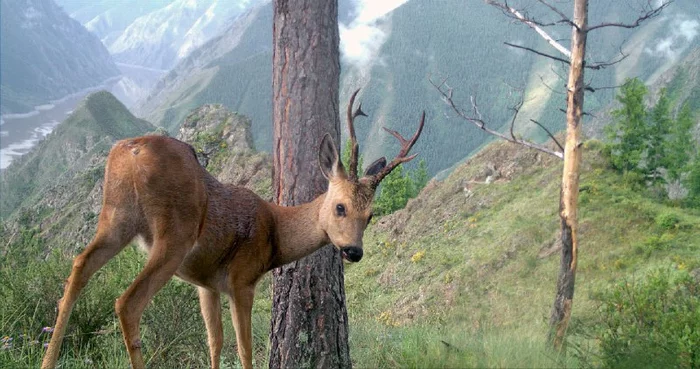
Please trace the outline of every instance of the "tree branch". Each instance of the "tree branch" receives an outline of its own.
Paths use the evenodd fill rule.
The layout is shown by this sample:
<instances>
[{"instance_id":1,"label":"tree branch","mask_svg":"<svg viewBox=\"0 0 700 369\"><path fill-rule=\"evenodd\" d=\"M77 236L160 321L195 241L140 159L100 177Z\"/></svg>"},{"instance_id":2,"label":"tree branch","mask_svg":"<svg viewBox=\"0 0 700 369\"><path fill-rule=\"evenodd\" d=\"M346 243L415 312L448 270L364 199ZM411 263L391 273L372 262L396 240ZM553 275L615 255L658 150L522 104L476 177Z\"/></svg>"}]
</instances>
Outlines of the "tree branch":
<instances>
[{"instance_id":1,"label":"tree branch","mask_svg":"<svg viewBox=\"0 0 700 369\"><path fill-rule=\"evenodd\" d=\"M569 59L571 56L571 52L565 47L559 43L543 30L540 26L555 25L553 24L542 24L528 17L522 15L520 12L504 3L500 3L499 1L491 0L484 0L489 4L502 10L507 16L509 12L513 16L508 16L524 23L534 30L552 46ZM568 22L573 23L565 17ZM544 0L540 0L546 5L548 5L542 1Z\"/></svg>"},{"instance_id":2,"label":"tree branch","mask_svg":"<svg viewBox=\"0 0 700 369\"><path fill-rule=\"evenodd\" d=\"M607 27L634 28L638 27L645 21L655 17L659 15L661 11L670 5L674 1L671 0L663 2L659 7L652 7L645 12L632 23L625 24L623 23L604 23L589 27L586 29L586 33L596 29Z\"/></svg>"},{"instance_id":3,"label":"tree branch","mask_svg":"<svg viewBox=\"0 0 700 369\"><path fill-rule=\"evenodd\" d=\"M565 59L541 52L537 50L527 47L514 44L508 42L504 42L505 45L515 48L517 48L529 51L541 56L570 65L570 61ZM588 65L590 64L584 62L584 67L588 69L600 70L605 68L616 64L622 61L627 58L630 54L623 54L623 56L617 60L610 62L597 63Z\"/></svg>"},{"instance_id":4,"label":"tree branch","mask_svg":"<svg viewBox=\"0 0 700 369\"><path fill-rule=\"evenodd\" d=\"M542 0L537 0L541 3L556 13L562 18L558 23L565 23L570 25L578 30L579 28L572 20L561 11L557 8L547 2L548 1Z\"/></svg>"},{"instance_id":5,"label":"tree branch","mask_svg":"<svg viewBox=\"0 0 700 369\"><path fill-rule=\"evenodd\" d=\"M564 152L564 148L550 131L540 123L537 121L533 119L531 119L529 120L537 125L546 132L549 137L554 141L556 145L560 148L561 152Z\"/></svg>"},{"instance_id":6,"label":"tree branch","mask_svg":"<svg viewBox=\"0 0 700 369\"><path fill-rule=\"evenodd\" d=\"M542 75L539 75L541 82L545 87L554 93L560 94L562 95L566 95L566 93L561 91L558 91L552 87L547 84L544 79Z\"/></svg>"},{"instance_id":7,"label":"tree branch","mask_svg":"<svg viewBox=\"0 0 700 369\"><path fill-rule=\"evenodd\" d=\"M531 48L514 44L508 42L504 42L504 44L509 46L512 47L526 50L534 53L538 55L542 56L558 61L565 63L568 65L570 64L569 60L568 60L551 55L541 52Z\"/></svg>"},{"instance_id":8,"label":"tree branch","mask_svg":"<svg viewBox=\"0 0 700 369\"><path fill-rule=\"evenodd\" d=\"M473 116L468 115L461 109L457 107L452 98L453 93L453 89L448 87L444 90L443 86L447 86L444 81L438 85L430 78L429 81L443 97L443 101L460 117L465 120L472 123L480 129L489 134L497 137L509 142L519 144L554 156L563 160L563 150L559 151L553 150L541 145L522 139L517 138L514 133L514 123L521 107L523 103L522 99L513 107L514 115L511 121L510 130L510 137L497 131L488 128L478 107L475 96L471 96L470 101L472 106ZM549 136L553 137L550 132L545 129Z\"/></svg>"},{"instance_id":9,"label":"tree branch","mask_svg":"<svg viewBox=\"0 0 700 369\"><path fill-rule=\"evenodd\" d=\"M598 70L606 68L606 67L614 65L619 63L626 59L629 55L630 54L625 54L621 49L620 52L622 56L622 57L614 61L610 62L605 62L597 63L589 65L587 63L583 63L586 68Z\"/></svg>"}]
</instances>

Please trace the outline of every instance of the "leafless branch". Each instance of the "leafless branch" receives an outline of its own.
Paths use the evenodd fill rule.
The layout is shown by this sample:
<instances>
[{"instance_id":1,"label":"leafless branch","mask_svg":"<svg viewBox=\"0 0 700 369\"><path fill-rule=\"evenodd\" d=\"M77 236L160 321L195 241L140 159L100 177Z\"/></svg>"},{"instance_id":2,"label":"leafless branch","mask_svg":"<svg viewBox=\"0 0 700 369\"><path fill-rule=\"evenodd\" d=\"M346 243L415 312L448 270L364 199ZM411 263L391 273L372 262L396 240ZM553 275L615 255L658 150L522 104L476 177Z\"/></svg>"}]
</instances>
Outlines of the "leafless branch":
<instances>
[{"instance_id":1,"label":"leafless branch","mask_svg":"<svg viewBox=\"0 0 700 369\"><path fill-rule=\"evenodd\" d=\"M565 47L559 43L540 27L556 24L555 23L549 24L542 24L531 18L523 15L518 11L510 6L506 3L502 3L494 0L484 0L489 4L500 9L508 16L519 21L524 23L534 30L550 44L567 58L571 58L571 52ZM572 22L566 18L572 25Z\"/></svg>"},{"instance_id":2,"label":"leafless branch","mask_svg":"<svg viewBox=\"0 0 700 369\"><path fill-rule=\"evenodd\" d=\"M516 103L517 104L510 109L514 111L510 126L510 135L514 142L517 142L518 139L516 137L514 133L514 127L517 116L521 107L522 107L523 103L522 95L521 94L521 99ZM472 103L475 104L475 101Z\"/></svg>"},{"instance_id":3,"label":"leafless branch","mask_svg":"<svg viewBox=\"0 0 700 369\"><path fill-rule=\"evenodd\" d=\"M554 141L556 145L560 148L561 152L565 151L564 150L564 148L550 131L543 125L539 122L533 119L531 119L529 120L537 125L546 132L549 137Z\"/></svg>"},{"instance_id":4,"label":"leafless branch","mask_svg":"<svg viewBox=\"0 0 700 369\"><path fill-rule=\"evenodd\" d=\"M504 42L504 44L508 46L525 50L532 52L538 55L542 56L558 61L565 63L568 65L570 63L569 60L568 60L551 55L541 52L531 48L514 44L508 42Z\"/></svg>"},{"instance_id":5,"label":"leafless branch","mask_svg":"<svg viewBox=\"0 0 700 369\"><path fill-rule=\"evenodd\" d=\"M595 115L584 111L583 113L582 111L582 116L590 116L594 118L598 118ZM559 108L558 110L563 113L566 114L567 114L567 111L565 109Z\"/></svg>"},{"instance_id":6,"label":"leafless branch","mask_svg":"<svg viewBox=\"0 0 700 369\"><path fill-rule=\"evenodd\" d=\"M591 92L595 92L599 90L614 89L620 88L622 85L609 86L597 87L593 87L589 85L587 85L586 88L586 90Z\"/></svg>"},{"instance_id":7,"label":"leafless branch","mask_svg":"<svg viewBox=\"0 0 700 369\"><path fill-rule=\"evenodd\" d=\"M547 84L544 79L542 75L539 75L541 82L546 88L555 93L559 94L566 95L566 93L561 91L558 91L552 87Z\"/></svg>"},{"instance_id":8,"label":"leafless branch","mask_svg":"<svg viewBox=\"0 0 700 369\"><path fill-rule=\"evenodd\" d=\"M526 50L541 56L570 65L569 59L568 60L544 53L534 49L527 47L514 44L508 42L504 42L505 45L515 48ZM604 62L592 64L584 63L584 67L588 69L600 70L613 65L619 63L625 59L630 55L628 54L624 54L621 58L611 62Z\"/></svg>"},{"instance_id":9,"label":"leafless branch","mask_svg":"<svg viewBox=\"0 0 700 369\"><path fill-rule=\"evenodd\" d=\"M438 85L430 78L430 82L442 96L443 99L460 118L472 123L480 129L489 134L497 137L509 142L519 144L554 156L563 159L563 150L559 151L553 150L541 145L522 139L517 138L514 133L514 123L521 107L523 103L522 99L513 107L514 113L510 127L510 136L488 128L479 109L475 96L471 96L470 100L472 108L472 115L468 115L464 110L457 107L452 98L453 92L453 88L442 88L446 85L444 81ZM551 137L551 133L545 129L545 130Z\"/></svg>"},{"instance_id":10,"label":"leafless branch","mask_svg":"<svg viewBox=\"0 0 700 369\"><path fill-rule=\"evenodd\" d=\"M587 28L586 33L596 29L607 27L634 28L638 27L645 21L655 17L659 15L662 11L664 9L670 5L674 1L670 0L668 1L664 1L660 6L656 7L651 6L649 1L649 7L645 7L642 14L632 23L603 23L593 26Z\"/></svg>"},{"instance_id":11,"label":"leafless branch","mask_svg":"<svg viewBox=\"0 0 700 369\"><path fill-rule=\"evenodd\" d=\"M566 83L567 82L567 78L566 78L562 75L557 72L551 64L550 67L550 68L553 73L558 76L558 78Z\"/></svg>"},{"instance_id":12,"label":"leafless branch","mask_svg":"<svg viewBox=\"0 0 700 369\"><path fill-rule=\"evenodd\" d=\"M585 67L591 69L599 70L619 63L626 59L629 55L630 54L624 54L621 49L620 52L622 56L616 60L615 60L611 62L603 62L592 64L585 64Z\"/></svg>"},{"instance_id":13,"label":"leafless branch","mask_svg":"<svg viewBox=\"0 0 700 369\"><path fill-rule=\"evenodd\" d=\"M557 23L565 23L570 25L578 30L579 28L572 20L561 11L557 8L547 2L548 1L542 0L537 0L541 3L556 13L561 17L561 20Z\"/></svg>"}]
</instances>

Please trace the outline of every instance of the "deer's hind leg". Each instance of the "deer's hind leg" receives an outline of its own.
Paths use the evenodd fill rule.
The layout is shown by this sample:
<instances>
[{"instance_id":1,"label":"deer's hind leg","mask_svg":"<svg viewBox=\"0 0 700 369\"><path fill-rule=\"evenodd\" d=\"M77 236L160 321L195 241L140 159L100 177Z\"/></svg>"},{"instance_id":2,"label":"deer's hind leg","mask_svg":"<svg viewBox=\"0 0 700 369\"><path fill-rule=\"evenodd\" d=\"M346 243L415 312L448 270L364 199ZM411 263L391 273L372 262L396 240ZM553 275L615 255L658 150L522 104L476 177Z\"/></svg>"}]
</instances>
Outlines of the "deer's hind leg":
<instances>
[{"instance_id":1,"label":"deer's hind leg","mask_svg":"<svg viewBox=\"0 0 700 369\"><path fill-rule=\"evenodd\" d=\"M155 294L171 279L194 244L198 235L198 217L196 222L175 222L171 219L178 216L174 214L163 218L154 223L161 225L156 230L145 267L128 288L117 300L115 304L115 309L119 319L124 339L133 369L141 369L145 367L141 347L139 323L144 310Z\"/></svg>"},{"instance_id":2,"label":"deer's hind leg","mask_svg":"<svg viewBox=\"0 0 700 369\"><path fill-rule=\"evenodd\" d=\"M58 358L62 342L72 310L78 297L92 275L125 247L135 235L133 229L129 227L127 211L105 205L100 214L96 235L86 249L74 259L72 270L65 287L64 294L59 303L58 314L52 337L42 363L42 368L54 368Z\"/></svg>"}]
</instances>

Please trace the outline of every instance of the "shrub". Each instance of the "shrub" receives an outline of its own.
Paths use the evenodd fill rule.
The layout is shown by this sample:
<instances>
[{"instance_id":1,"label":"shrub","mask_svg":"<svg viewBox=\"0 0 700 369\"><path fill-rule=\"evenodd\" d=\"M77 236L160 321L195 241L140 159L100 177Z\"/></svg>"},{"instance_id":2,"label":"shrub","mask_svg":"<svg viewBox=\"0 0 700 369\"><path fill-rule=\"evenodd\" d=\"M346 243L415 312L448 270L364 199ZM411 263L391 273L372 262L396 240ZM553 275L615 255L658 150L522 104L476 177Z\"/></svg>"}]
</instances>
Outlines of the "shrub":
<instances>
[{"instance_id":1,"label":"shrub","mask_svg":"<svg viewBox=\"0 0 700 369\"><path fill-rule=\"evenodd\" d=\"M662 269L654 271L636 283L624 280L598 295L597 299L602 303L599 311L601 320L596 329L596 336L600 343L602 363L604 367L619 368L662 367L696 368L700 366L700 353L697 349L700 345L700 283L685 270Z\"/></svg>"},{"instance_id":2,"label":"shrub","mask_svg":"<svg viewBox=\"0 0 700 369\"><path fill-rule=\"evenodd\" d=\"M677 227L680 222L680 217L676 213L668 212L663 212L656 217L655 222L658 227L664 230L669 230Z\"/></svg>"}]
</instances>

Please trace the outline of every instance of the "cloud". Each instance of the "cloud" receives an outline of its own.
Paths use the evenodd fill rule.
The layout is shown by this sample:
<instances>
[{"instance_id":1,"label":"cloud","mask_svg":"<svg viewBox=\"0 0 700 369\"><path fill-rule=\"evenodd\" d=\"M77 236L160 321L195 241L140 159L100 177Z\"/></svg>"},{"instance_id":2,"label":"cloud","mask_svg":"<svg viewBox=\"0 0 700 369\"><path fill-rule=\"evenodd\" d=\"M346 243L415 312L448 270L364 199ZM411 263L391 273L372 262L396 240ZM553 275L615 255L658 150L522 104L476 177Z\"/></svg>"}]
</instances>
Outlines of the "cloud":
<instances>
[{"instance_id":1,"label":"cloud","mask_svg":"<svg viewBox=\"0 0 700 369\"><path fill-rule=\"evenodd\" d=\"M380 49L388 36L388 28L385 21L387 14L407 2L409 0L354 0L355 12L355 18L348 24L339 24L341 54L344 61L358 68L363 69L375 61Z\"/></svg>"},{"instance_id":2,"label":"cloud","mask_svg":"<svg viewBox=\"0 0 700 369\"><path fill-rule=\"evenodd\" d=\"M697 20L682 20L678 25L678 27L673 30L674 35L681 37L681 36L685 38L687 42L692 42L693 40L698 34L700 30L700 22Z\"/></svg>"},{"instance_id":3,"label":"cloud","mask_svg":"<svg viewBox=\"0 0 700 369\"><path fill-rule=\"evenodd\" d=\"M644 51L648 54L657 57L670 59L674 59L693 42L700 32L700 21L693 19L689 19L681 14L668 20L668 25L669 31L668 35L657 40L650 46L646 47Z\"/></svg>"}]
</instances>

